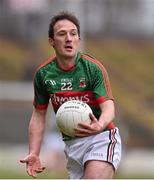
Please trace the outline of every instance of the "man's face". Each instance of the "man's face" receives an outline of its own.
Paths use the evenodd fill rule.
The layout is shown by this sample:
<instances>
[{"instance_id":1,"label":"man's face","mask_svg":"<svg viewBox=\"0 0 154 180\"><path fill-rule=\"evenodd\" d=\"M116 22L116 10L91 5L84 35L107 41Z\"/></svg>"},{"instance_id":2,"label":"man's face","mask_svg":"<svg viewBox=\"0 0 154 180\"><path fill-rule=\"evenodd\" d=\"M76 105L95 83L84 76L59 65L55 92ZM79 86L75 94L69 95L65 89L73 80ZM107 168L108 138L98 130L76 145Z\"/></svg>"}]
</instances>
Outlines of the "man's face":
<instances>
[{"instance_id":1,"label":"man's face","mask_svg":"<svg viewBox=\"0 0 154 180\"><path fill-rule=\"evenodd\" d=\"M54 27L54 37L52 40L50 37L49 41L50 43L54 48L57 54L58 55L65 58L71 58L76 56L76 53L78 49L80 41L80 36L79 38L78 31L76 25L71 22L72 21L66 20L58 20Z\"/></svg>"}]
</instances>

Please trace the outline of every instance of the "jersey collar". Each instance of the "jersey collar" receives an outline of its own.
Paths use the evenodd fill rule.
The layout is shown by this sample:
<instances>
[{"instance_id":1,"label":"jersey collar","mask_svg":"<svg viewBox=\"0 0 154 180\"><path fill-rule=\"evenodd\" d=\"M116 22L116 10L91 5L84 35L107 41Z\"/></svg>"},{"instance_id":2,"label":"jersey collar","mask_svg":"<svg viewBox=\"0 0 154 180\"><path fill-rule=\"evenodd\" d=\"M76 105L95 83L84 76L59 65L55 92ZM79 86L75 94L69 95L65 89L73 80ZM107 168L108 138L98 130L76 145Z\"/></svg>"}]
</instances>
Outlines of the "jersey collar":
<instances>
[{"instance_id":1,"label":"jersey collar","mask_svg":"<svg viewBox=\"0 0 154 180\"><path fill-rule=\"evenodd\" d=\"M76 64L72 67L66 70L63 69L58 66L58 62L57 65L62 71L68 72L74 70L76 67L80 58L81 58L81 53L79 52L77 52L75 63Z\"/></svg>"}]
</instances>

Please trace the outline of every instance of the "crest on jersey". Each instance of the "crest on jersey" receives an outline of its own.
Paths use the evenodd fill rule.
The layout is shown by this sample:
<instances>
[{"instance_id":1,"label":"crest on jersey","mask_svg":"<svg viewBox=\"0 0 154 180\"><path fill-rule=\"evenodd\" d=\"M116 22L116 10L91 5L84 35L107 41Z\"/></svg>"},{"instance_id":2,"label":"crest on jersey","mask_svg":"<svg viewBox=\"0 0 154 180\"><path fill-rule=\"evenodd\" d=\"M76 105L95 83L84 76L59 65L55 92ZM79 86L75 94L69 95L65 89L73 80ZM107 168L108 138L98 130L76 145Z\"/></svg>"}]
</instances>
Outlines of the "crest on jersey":
<instances>
[{"instance_id":1,"label":"crest on jersey","mask_svg":"<svg viewBox=\"0 0 154 180\"><path fill-rule=\"evenodd\" d=\"M86 79L83 77L79 79L79 87L83 87L82 88L86 87Z\"/></svg>"}]
</instances>

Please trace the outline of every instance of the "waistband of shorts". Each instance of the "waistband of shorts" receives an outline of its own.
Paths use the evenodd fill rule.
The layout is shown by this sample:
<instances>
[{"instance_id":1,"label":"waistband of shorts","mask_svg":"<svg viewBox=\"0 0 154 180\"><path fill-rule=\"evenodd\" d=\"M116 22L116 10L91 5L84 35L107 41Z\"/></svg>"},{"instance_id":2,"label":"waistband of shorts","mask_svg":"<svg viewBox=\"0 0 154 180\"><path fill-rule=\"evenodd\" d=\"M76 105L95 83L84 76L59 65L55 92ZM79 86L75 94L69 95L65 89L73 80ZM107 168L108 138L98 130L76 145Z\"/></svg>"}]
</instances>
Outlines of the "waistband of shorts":
<instances>
[{"instance_id":1,"label":"waistband of shorts","mask_svg":"<svg viewBox=\"0 0 154 180\"><path fill-rule=\"evenodd\" d=\"M107 126L103 131L103 132L109 130L116 128L115 124L112 122L110 122ZM63 141L68 141L73 140L78 138L76 137L71 137L63 134Z\"/></svg>"},{"instance_id":2,"label":"waistband of shorts","mask_svg":"<svg viewBox=\"0 0 154 180\"><path fill-rule=\"evenodd\" d=\"M67 139L63 139L63 140L67 145L68 143L71 144L71 141L73 143L77 141L82 139L83 140L88 138L89 139L93 136L96 136L94 135L90 135L92 136L81 137L68 137ZM119 130L118 127L115 126L115 127L111 129L107 128L102 131L101 133L112 130L112 129L116 129ZM96 135L97 135L97 134L96 133Z\"/></svg>"}]
</instances>

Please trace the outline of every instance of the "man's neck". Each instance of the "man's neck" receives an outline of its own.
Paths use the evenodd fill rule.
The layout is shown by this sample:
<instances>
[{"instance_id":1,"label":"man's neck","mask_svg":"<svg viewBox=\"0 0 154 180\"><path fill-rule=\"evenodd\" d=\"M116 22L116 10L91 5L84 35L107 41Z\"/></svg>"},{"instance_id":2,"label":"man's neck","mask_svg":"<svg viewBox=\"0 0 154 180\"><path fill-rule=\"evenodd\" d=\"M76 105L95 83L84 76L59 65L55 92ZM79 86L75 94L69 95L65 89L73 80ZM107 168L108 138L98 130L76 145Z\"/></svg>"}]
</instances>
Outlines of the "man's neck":
<instances>
[{"instance_id":1,"label":"man's neck","mask_svg":"<svg viewBox=\"0 0 154 180\"><path fill-rule=\"evenodd\" d=\"M75 66L76 61L76 57L70 58L64 58L57 56L57 61L58 65L62 70L67 71L68 71L74 68Z\"/></svg>"}]
</instances>

